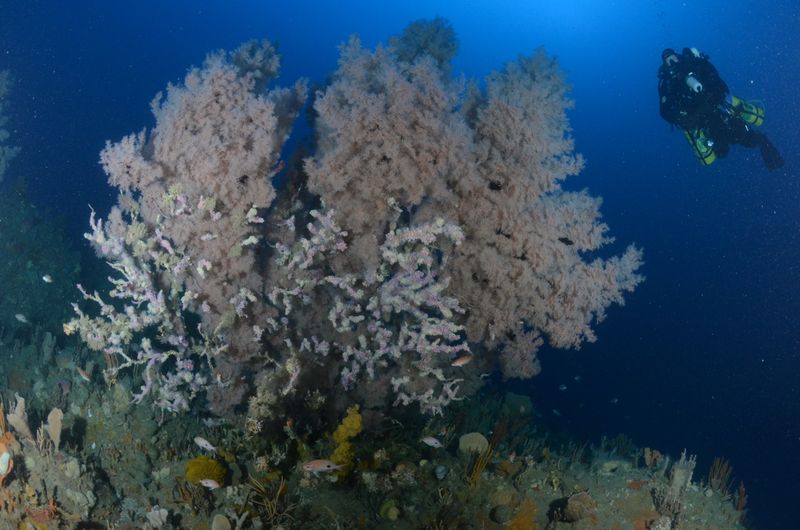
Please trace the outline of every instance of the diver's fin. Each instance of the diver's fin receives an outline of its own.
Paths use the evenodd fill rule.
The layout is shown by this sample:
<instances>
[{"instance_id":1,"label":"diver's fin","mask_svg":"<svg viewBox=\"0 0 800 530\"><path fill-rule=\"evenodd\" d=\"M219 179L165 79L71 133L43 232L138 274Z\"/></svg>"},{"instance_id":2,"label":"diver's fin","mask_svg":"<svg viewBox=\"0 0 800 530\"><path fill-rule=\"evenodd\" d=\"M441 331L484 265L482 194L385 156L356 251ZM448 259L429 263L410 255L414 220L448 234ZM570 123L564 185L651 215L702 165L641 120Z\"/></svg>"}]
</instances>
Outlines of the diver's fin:
<instances>
[{"instance_id":1,"label":"diver's fin","mask_svg":"<svg viewBox=\"0 0 800 530\"><path fill-rule=\"evenodd\" d=\"M761 155L765 165L769 171L773 171L784 166L784 161L779 152L771 142L765 137L760 146Z\"/></svg>"}]
</instances>

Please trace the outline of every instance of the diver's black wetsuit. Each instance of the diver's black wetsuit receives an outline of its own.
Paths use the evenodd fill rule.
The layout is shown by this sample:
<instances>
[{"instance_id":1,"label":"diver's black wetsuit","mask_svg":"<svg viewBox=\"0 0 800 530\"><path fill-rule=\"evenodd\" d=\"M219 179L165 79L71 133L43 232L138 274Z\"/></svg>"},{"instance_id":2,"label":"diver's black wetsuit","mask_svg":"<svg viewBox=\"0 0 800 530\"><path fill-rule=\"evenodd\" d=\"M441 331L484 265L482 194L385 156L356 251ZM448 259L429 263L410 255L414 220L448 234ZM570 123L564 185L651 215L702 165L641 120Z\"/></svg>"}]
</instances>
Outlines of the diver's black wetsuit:
<instances>
[{"instance_id":1,"label":"diver's black wetsuit","mask_svg":"<svg viewBox=\"0 0 800 530\"><path fill-rule=\"evenodd\" d=\"M771 171L784 165L781 156L765 135L753 129L739 116L734 113L726 100L729 89L705 54L697 53L688 48L684 48L682 54L678 55L678 61L670 64L663 62L658 72L658 88L660 103L660 113L663 119L688 131L704 130L707 137L713 141L713 150L719 158L727 156L731 144L738 144L750 148L759 147L766 166ZM686 81L691 76L702 85L702 89L698 91L693 90Z\"/></svg>"}]
</instances>

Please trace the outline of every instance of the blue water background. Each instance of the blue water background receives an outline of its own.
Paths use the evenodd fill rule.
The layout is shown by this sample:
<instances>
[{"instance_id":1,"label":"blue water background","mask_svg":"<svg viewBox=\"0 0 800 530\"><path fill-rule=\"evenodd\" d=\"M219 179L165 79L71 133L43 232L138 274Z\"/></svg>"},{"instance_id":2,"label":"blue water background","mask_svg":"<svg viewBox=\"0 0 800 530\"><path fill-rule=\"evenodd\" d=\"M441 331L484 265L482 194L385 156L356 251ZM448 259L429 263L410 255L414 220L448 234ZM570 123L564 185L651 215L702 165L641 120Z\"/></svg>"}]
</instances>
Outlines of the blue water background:
<instances>
[{"instance_id":1,"label":"blue water background","mask_svg":"<svg viewBox=\"0 0 800 530\"><path fill-rule=\"evenodd\" d=\"M633 240L645 249L647 281L597 328L599 341L576 352L544 350L542 376L513 388L533 394L549 426L585 440L623 432L642 444L675 454L684 448L700 455L695 477L704 476L714 455L730 458L737 478L744 479L757 528L795 528L796 481L800 467L800 355L800 198L799 165L800 8L796 0L758 1L468 1L336 2L196 1L80 2L0 1L0 68L10 68L17 79L11 114L15 137L23 149L7 177L26 176L35 203L67 213L70 233L77 242L87 223L89 203L104 213L114 200L96 160L104 143L152 124L148 102L170 81L178 83L189 65L198 64L209 50L234 47L246 39L267 37L280 43L283 60L280 81L287 85L301 75L320 83L336 66L337 46L354 32L370 47L401 31L409 21L443 15L453 23L461 44L454 71L476 77L540 46L559 58L577 105L570 115L578 150L587 157L586 171L566 184L604 197L603 212L620 249ZM661 48L695 46L709 55L736 95L764 100L767 112L765 130L787 159L782 172L766 173L757 152L735 147L727 158L708 168L700 167L682 136L659 118L655 83Z\"/></svg>"}]
</instances>

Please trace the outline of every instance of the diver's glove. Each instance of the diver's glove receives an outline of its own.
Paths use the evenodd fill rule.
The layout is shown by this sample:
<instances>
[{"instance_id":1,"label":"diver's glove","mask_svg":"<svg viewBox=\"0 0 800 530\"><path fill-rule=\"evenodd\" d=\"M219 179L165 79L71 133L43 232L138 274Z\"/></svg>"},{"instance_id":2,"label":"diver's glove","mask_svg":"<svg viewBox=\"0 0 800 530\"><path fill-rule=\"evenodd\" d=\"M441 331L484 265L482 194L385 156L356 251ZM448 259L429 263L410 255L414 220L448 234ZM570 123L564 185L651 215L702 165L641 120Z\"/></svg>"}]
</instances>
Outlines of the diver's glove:
<instances>
[{"instance_id":1,"label":"diver's glove","mask_svg":"<svg viewBox=\"0 0 800 530\"><path fill-rule=\"evenodd\" d=\"M687 76L685 81L690 90L696 93L702 92L703 88L702 83L694 77L693 73L691 73Z\"/></svg>"}]
</instances>

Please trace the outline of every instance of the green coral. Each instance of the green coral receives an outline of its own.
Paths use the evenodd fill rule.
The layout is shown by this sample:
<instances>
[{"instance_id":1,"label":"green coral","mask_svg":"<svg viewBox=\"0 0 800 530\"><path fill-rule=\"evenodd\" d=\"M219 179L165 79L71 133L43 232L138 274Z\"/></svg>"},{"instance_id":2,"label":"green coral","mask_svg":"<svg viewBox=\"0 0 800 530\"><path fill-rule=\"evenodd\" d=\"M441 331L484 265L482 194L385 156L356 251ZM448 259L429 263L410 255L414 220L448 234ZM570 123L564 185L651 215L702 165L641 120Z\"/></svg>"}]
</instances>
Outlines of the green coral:
<instances>
[{"instance_id":1,"label":"green coral","mask_svg":"<svg viewBox=\"0 0 800 530\"><path fill-rule=\"evenodd\" d=\"M333 435L334 441L338 444L345 443L360 433L362 429L362 416L360 415L358 405L355 405L347 409L347 414L335 431Z\"/></svg>"},{"instance_id":2,"label":"green coral","mask_svg":"<svg viewBox=\"0 0 800 530\"><path fill-rule=\"evenodd\" d=\"M212 479L220 485L224 485L227 474L226 468L216 459L206 456L199 456L187 462L185 474L188 481L195 484L199 484L203 479Z\"/></svg>"},{"instance_id":3,"label":"green coral","mask_svg":"<svg viewBox=\"0 0 800 530\"><path fill-rule=\"evenodd\" d=\"M386 499L381 505L379 509L379 514L380 518L385 520L392 521L396 521L399 517L400 511L395 500L393 499Z\"/></svg>"},{"instance_id":4,"label":"green coral","mask_svg":"<svg viewBox=\"0 0 800 530\"><path fill-rule=\"evenodd\" d=\"M333 439L338 444L330 458L333 463L341 466L340 475L346 475L352 469L355 458L355 449L350 440L359 434L362 429L362 418L359 412L358 404L348 408L347 414L333 434Z\"/></svg>"}]
</instances>

